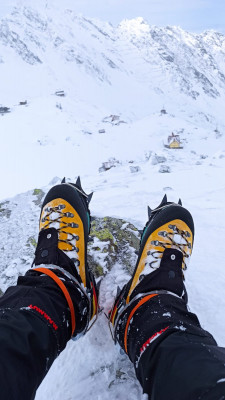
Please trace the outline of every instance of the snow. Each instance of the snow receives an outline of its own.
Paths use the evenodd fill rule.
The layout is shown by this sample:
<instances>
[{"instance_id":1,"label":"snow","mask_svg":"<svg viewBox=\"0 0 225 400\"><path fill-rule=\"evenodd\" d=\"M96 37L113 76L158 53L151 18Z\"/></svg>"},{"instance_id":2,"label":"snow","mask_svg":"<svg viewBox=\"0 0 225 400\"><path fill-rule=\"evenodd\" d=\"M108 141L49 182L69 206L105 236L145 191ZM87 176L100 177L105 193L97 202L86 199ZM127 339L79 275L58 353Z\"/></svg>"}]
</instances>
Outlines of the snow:
<instances>
[{"instance_id":1,"label":"snow","mask_svg":"<svg viewBox=\"0 0 225 400\"><path fill-rule=\"evenodd\" d=\"M1 286L3 290L10 284L15 284L18 274L23 274L32 263L34 248L31 238L37 239L39 208L34 202L33 188L41 188L45 192L65 176L73 180L81 174L83 187L88 193L94 191L91 209L92 215L118 217L142 229L147 219L147 206L156 207L166 192L170 202L181 198L184 206L190 210L194 218L196 231L193 255L186 274L186 282L191 310L197 314L203 327L211 332L220 345L224 344L225 321L224 317L225 301L224 295L225 269L223 264L224 244L225 186L224 182L225 160L225 121L224 117L225 91L225 36L213 31L208 31L197 35L186 32L177 27L162 28L148 25L142 18L122 21L118 28L102 21L88 19L71 11L60 11L49 6L46 10L33 3L33 8L18 6L12 15L0 21L0 105L11 107L11 113L0 115L1 131L1 188L0 228L1 248L0 258ZM105 316L101 315L91 331L77 342L71 342L55 362L37 393L37 400L49 398L64 400L94 397L98 400L117 399L141 399L141 388L135 377L133 366L113 343ZM111 307L118 286L122 286L130 277L120 264L115 264L101 284L101 303L106 313ZM179 134L183 145L181 150L165 149L164 144L172 132ZM118 162L109 171L99 172L101 165L113 158ZM107 117L116 114L125 122L118 125L109 123ZM163 164L170 167L170 173L158 173ZM55 96L56 90L64 90L65 97ZM135 173L131 173L131 166L140 167ZM27 99L27 106L18 104ZM161 114L163 107L167 112L166 116ZM161 162L159 157L167 159ZM104 128L106 133L99 133Z\"/></svg>"},{"instance_id":2,"label":"snow","mask_svg":"<svg viewBox=\"0 0 225 400\"><path fill-rule=\"evenodd\" d=\"M168 313L164 313L163 316L167 317L171 317L171 313L167 312Z\"/></svg>"},{"instance_id":3,"label":"snow","mask_svg":"<svg viewBox=\"0 0 225 400\"><path fill-rule=\"evenodd\" d=\"M225 378L221 379L216 382L219 383L225 382Z\"/></svg>"}]
</instances>

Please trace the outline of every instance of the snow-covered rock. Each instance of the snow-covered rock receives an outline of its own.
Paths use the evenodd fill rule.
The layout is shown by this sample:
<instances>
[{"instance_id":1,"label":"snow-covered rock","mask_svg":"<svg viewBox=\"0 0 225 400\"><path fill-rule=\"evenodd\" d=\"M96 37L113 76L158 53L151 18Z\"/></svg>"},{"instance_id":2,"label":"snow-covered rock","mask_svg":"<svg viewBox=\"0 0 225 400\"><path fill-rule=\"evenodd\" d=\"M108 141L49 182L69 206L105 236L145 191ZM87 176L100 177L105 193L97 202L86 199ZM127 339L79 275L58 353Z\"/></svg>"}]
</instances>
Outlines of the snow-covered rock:
<instances>
[{"instance_id":1,"label":"snow-covered rock","mask_svg":"<svg viewBox=\"0 0 225 400\"><path fill-rule=\"evenodd\" d=\"M170 173L171 172L171 168L167 165L164 164L160 165L159 172L162 173Z\"/></svg>"}]
</instances>

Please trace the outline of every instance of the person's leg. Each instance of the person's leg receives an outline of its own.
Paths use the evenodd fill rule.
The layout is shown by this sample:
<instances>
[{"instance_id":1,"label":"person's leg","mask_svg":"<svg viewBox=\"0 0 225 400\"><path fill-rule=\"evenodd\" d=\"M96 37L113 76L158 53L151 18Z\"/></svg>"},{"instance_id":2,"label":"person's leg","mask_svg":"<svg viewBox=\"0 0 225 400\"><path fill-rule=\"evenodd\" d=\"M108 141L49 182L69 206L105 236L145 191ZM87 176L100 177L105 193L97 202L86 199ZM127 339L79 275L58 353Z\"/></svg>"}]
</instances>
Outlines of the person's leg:
<instances>
[{"instance_id":1,"label":"person's leg","mask_svg":"<svg viewBox=\"0 0 225 400\"><path fill-rule=\"evenodd\" d=\"M76 338L85 333L89 325L95 318L98 310L97 291L95 281L87 266L87 244L90 225L90 216L88 205L90 199L83 191L78 180L76 187L70 184L63 183L52 188L46 196L41 210L40 231L33 268L18 280L17 286L9 288L0 300L0 375L1 397L5 399L26 400L33 399L37 389L55 359L65 347L67 342L71 337Z\"/></svg>"},{"instance_id":2,"label":"person's leg","mask_svg":"<svg viewBox=\"0 0 225 400\"><path fill-rule=\"evenodd\" d=\"M187 261L192 251L194 231L193 221L190 213L181 206L169 203L164 199L163 203L150 213L149 219L142 236L139 255L135 271L131 279L122 290L116 300L110 316L110 320L114 333L114 338L125 351L134 365L137 377L141 384L144 393L148 394L151 400L195 400L199 399L208 400L225 400L225 349L219 348L211 335L202 329L196 316L187 309L187 295L183 280L183 271L187 266Z\"/></svg>"}]
</instances>

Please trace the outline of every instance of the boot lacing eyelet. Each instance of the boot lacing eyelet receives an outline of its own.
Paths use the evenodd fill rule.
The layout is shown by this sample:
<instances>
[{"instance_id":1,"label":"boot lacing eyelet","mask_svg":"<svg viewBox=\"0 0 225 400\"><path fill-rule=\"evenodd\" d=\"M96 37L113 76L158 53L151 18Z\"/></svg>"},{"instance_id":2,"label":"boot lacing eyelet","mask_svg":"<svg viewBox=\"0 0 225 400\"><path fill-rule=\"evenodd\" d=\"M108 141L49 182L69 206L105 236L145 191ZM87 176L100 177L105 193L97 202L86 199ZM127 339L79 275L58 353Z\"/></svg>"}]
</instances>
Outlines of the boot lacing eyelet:
<instances>
[{"instance_id":1,"label":"boot lacing eyelet","mask_svg":"<svg viewBox=\"0 0 225 400\"><path fill-rule=\"evenodd\" d=\"M62 218L74 218L73 214L69 212L66 212L66 213L62 211L66 206L62 204L59 205L54 207L48 207L43 211L46 211L46 214L44 218L42 218L42 223L47 222L43 228L41 230L51 228L51 224L59 223L60 228L56 228L59 234L59 237L58 242L65 243L72 247L69 249L64 249L63 251L67 252L74 251L77 253L79 252L79 248L75 245L78 240L79 242L79 237L78 235L66 232L64 229L68 227L75 229L79 228L79 225L76 223L64 222L66 221ZM64 239L60 239L60 234L63 233L67 235L67 239L63 240ZM47 236L48 240L51 236L51 234L48 234ZM75 244L71 242L75 240ZM54 212L57 215L53 216Z\"/></svg>"},{"instance_id":2,"label":"boot lacing eyelet","mask_svg":"<svg viewBox=\"0 0 225 400\"><path fill-rule=\"evenodd\" d=\"M191 243L186 239L191 237L190 232L179 229L176 225L168 224L168 228L174 232L170 232L164 231L158 232L158 235L169 240L164 242L159 240L154 240L150 242L152 246L162 247L163 249L170 248L174 248L182 252L184 258L182 267L185 271L187 268L187 261L191 254L186 250L191 250L192 246ZM164 251L158 250L149 250L147 253L147 259L149 255L154 259L149 262L146 262L145 265L149 265L149 267L155 269L159 268L160 264L158 261L161 259ZM175 235L179 235L179 239L174 237ZM181 239L183 242L182 244ZM171 258L172 260L172 255Z\"/></svg>"}]
</instances>

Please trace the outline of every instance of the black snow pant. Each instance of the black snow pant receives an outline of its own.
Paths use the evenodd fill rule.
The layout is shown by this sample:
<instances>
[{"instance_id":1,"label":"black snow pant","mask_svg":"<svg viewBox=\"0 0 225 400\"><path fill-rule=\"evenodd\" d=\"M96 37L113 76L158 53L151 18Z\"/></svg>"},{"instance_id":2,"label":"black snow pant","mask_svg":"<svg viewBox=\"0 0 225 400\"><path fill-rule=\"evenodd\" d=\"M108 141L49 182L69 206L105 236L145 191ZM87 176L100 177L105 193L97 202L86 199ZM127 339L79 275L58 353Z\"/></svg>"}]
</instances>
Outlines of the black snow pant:
<instances>
[{"instance_id":1,"label":"black snow pant","mask_svg":"<svg viewBox=\"0 0 225 400\"><path fill-rule=\"evenodd\" d=\"M150 400L225 400L225 349L218 347L212 336L201 328L196 316L187 310L186 301L172 294L159 293L137 309L130 322L127 343L128 355L134 364L137 376L143 388L143 392L148 394ZM17 286L9 288L0 300L0 399L15 400L30 400L34 398L37 389L55 359L64 348L71 335L70 311L61 290L50 277L42 276L34 271L29 271L26 275L18 279ZM71 282L64 282L69 291L75 307L76 321L76 333L82 332L86 324L86 317L83 312L87 307L86 301ZM122 316L119 331L119 342L124 349L124 327L127 323L128 312ZM164 272L162 262L162 269L151 279L156 283L147 286L151 289L157 289L153 286L161 284Z\"/></svg>"},{"instance_id":2,"label":"black snow pant","mask_svg":"<svg viewBox=\"0 0 225 400\"><path fill-rule=\"evenodd\" d=\"M133 317L128 336L128 355L134 365L137 377L145 393L149 395L149 400L225 400L225 348L218 347L212 336L200 327L197 317L188 311L184 301L170 295L159 294L140 307L138 312ZM124 349L124 342L120 341L121 345Z\"/></svg>"},{"instance_id":3,"label":"black snow pant","mask_svg":"<svg viewBox=\"0 0 225 400\"><path fill-rule=\"evenodd\" d=\"M42 381L56 358L65 347L68 341L71 337L71 316L68 304L61 290L55 282L49 277L45 275L40 276L38 272L29 270L25 276L19 278L16 286L10 287L0 299L0 400L29 400L34 399L36 391ZM85 311L88 307L86 300L79 290L75 287L74 283L63 281L69 292L74 305L76 318L76 334L81 333L86 326L87 318Z\"/></svg>"},{"instance_id":4,"label":"black snow pant","mask_svg":"<svg viewBox=\"0 0 225 400\"><path fill-rule=\"evenodd\" d=\"M196 315L189 311L187 305L187 294L184 286L181 267L182 263L182 255L179 251L172 249L165 249L160 268L143 279L132 296L134 300L122 314L116 329L116 336L119 343L126 352L133 363L139 381L149 400L225 400L225 348L218 347L216 342L210 333L202 329ZM176 261L172 260L176 254Z\"/></svg>"}]
</instances>

